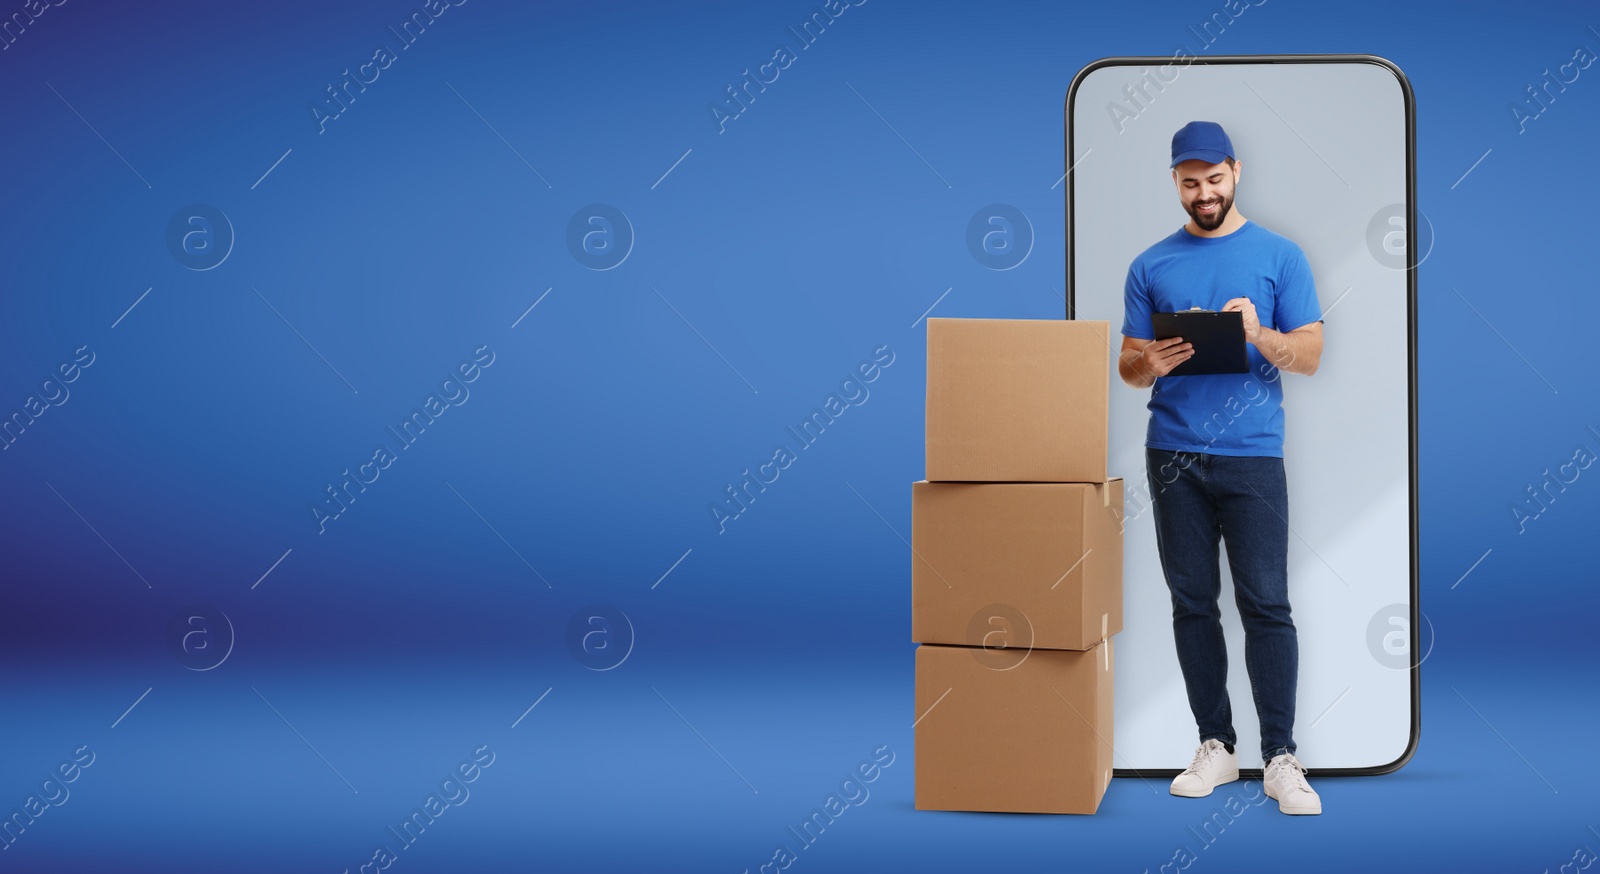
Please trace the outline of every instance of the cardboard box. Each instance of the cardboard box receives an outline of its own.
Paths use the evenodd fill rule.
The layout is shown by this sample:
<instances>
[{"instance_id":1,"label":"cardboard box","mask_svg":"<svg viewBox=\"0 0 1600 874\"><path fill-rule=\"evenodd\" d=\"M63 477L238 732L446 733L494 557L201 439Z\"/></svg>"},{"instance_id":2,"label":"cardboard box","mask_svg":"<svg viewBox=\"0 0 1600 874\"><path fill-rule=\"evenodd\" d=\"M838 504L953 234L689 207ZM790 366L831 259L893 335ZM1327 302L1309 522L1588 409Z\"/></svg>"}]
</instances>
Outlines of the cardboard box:
<instances>
[{"instance_id":1,"label":"cardboard box","mask_svg":"<svg viewBox=\"0 0 1600 874\"><path fill-rule=\"evenodd\" d=\"M912 637L916 642L966 646L1003 645L1052 649L1085 650L1123 629L1123 480L1116 478L1102 483L914 483L912 502Z\"/></svg>"},{"instance_id":2,"label":"cardboard box","mask_svg":"<svg viewBox=\"0 0 1600 874\"><path fill-rule=\"evenodd\" d=\"M1111 350L1108 321L952 319L927 320L926 480L934 481L1041 482L1101 482L1107 479L1108 428Z\"/></svg>"},{"instance_id":3,"label":"cardboard box","mask_svg":"<svg viewBox=\"0 0 1600 874\"><path fill-rule=\"evenodd\" d=\"M915 691L915 805L916 809L1094 814L1110 782L1113 766L1112 641L1108 639L1089 651L1000 651L924 644L917 649Z\"/></svg>"}]
</instances>

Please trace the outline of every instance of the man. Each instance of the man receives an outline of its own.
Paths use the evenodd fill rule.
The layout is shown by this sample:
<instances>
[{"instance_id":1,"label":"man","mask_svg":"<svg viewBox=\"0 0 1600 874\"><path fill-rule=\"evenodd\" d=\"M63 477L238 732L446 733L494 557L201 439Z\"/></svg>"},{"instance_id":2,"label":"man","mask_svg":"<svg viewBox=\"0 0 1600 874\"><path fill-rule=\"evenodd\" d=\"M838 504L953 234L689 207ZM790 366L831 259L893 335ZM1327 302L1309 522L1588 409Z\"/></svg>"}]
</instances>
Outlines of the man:
<instances>
[{"instance_id":1,"label":"man","mask_svg":"<svg viewBox=\"0 0 1600 874\"><path fill-rule=\"evenodd\" d=\"M1282 371L1310 375L1316 371L1323 346L1321 312L1306 256L1294 242L1249 221L1233 207L1242 166L1225 131L1213 122L1193 121L1172 137L1171 172L1188 223L1135 258L1127 274L1120 377L1133 388L1152 388L1146 457L1160 558L1171 599L1176 650L1201 744L1189 766L1171 783L1171 794L1192 797L1208 796L1216 785L1238 780L1236 741L1227 687L1227 657L1219 609L1218 537L1225 543L1245 639L1245 659L1260 726L1265 790L1287 814L1321 814L1320 799L1306 781L1293 738L1298 647L1287 594L1288 505L1283 460ZM1180 337L1154 341L1151 314L1195 308L1241 312L1250 368L1248 373L1169 376L1194 350Z\"/></svg>"}]
</instances>

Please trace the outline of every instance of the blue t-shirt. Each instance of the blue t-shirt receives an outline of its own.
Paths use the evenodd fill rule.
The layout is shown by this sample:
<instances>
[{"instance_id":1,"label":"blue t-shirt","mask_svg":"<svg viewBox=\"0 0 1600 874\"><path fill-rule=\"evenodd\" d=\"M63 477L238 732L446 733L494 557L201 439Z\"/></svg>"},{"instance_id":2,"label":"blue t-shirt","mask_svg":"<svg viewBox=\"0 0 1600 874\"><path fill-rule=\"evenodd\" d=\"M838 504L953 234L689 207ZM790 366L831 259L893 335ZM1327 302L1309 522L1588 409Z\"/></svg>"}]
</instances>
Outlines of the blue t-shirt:
<instances>
[{"instance_id":1,"label":"blue t-shirt","mask_svg":"<svg viewBox=\"0 0 1600 874\"><path fill-rule=\"evenodd\" d=\"M1130 266L1125 285L1124 336L1153 340L1151 312L1174 312L1196 307L1220 311L1229 299L1248 296L1254 304L1260 324L1284 333L1323 319L1309 265L1303 251L1290 240L1247 220L1238 230L1221 237L1198 237L1182 228L1141 253ZM1151 411L1146 444L1150 448L1234 456L1283 456L1284 423L1280 371L1252 345L1247 344L1249 373L1157 377L1147 407Z\"/></svg>"}]
</instances>

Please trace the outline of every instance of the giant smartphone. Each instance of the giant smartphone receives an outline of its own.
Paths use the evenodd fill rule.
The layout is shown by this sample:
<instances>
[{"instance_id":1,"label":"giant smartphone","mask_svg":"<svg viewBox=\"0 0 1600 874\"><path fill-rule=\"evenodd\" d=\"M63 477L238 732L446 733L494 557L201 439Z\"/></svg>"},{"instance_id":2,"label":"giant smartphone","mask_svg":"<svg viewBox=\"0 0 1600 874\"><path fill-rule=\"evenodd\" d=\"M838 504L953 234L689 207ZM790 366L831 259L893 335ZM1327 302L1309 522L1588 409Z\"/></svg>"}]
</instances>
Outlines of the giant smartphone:
<instances>
[{"instance_id":1,"label":"giant smartphone","mask_svg":"<svg viewBox=\"0 0 1600 874\"><path fill-rule=\"evenodd\" d=\"M1324 318L1324 352L1315 375L1282 374L1286 426L1284 455L1289 494L1289 593L1300 646L1295 740L1301 762L1318 774L1380 774L1400 768L1414 751L1420 730L1419 669L1432 639L1418 608L1415 333L1416 268L1432 238L1418 229L1414 192L1414 114L1411 87L1395 65L1373 56L1194 56L1180 50L1174 57L1104 59L1077 74L1066 96L1067 318L1110 320L1115 333L1124 321L1124 279L1135 256L1188 221L1169 168L1172 134L1192 119L1218 122L1228 132L1241 167L1234 205L1249 220L1296 241L1307 255ZM1110 473L1125 478L1125 622L1116 650L1114 759L1118 776L1171 776L1188 764L1198 738L1176 657L1169 595L1157 553L1144 451L1150 389L1134 390L1114 377L1110 405ZM1259 731L1225 550L1222 555L1222 612L1229 657L1228 681L1242 773L1260 776ZM1120 337L1113 336L1113 374Z\"/></svg>"}]
</instances>

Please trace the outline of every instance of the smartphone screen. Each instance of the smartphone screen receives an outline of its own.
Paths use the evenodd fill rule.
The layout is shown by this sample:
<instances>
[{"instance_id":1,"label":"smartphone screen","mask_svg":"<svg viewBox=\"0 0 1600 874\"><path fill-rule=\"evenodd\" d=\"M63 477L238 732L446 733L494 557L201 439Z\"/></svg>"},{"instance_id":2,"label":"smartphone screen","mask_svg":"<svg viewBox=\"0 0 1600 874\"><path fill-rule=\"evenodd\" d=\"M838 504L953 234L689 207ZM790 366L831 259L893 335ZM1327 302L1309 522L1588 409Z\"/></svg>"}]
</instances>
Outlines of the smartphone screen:
<instances>
[{"instance_id":1,"label":"smartphone screen","mask_svg":"<svg viewBox=\"0 0 1600 874\"><path fill-rule=\"evenodd\" d=\"M1396 770L1410 757L1420 729L1419 670L1433 639L1417 603L1415 268L1427 255L1431 235L1418 232L1414 200L1414 116L1411 90L1402 73L1389 62L1367 56L1194 57L1181 52L1175 57L1106 59L1090 65L1077 75L1066 98L1067 318L1110 321L1114 374L1125 312L1125 282L1135 258L1189 221L1170 167L1173 134L1193 120L1214 121L1226 131L1240 166L1233 207L1250 221L1295 242L1305 254L1322 314L1324 346L1316 373L1255 374L1282 380L1283 456L1288 496L1288 591L1299 651L1294 733L1298 759L1320 774L1373 774ZM1171 601L1157 547L1145 453L1151 389L1134 389L1114 376L1110 401L1110 475L1125 477L1124 574L1125 622L1116 649L1114 759L1118 775L1174 774L1187 765L1199 738L1177 658ZM1225 547L1219 547L1222 621L1228 656L1228 687L1241 769L1260 769L1259 727Z\"/></svg>"}]
</instances>

